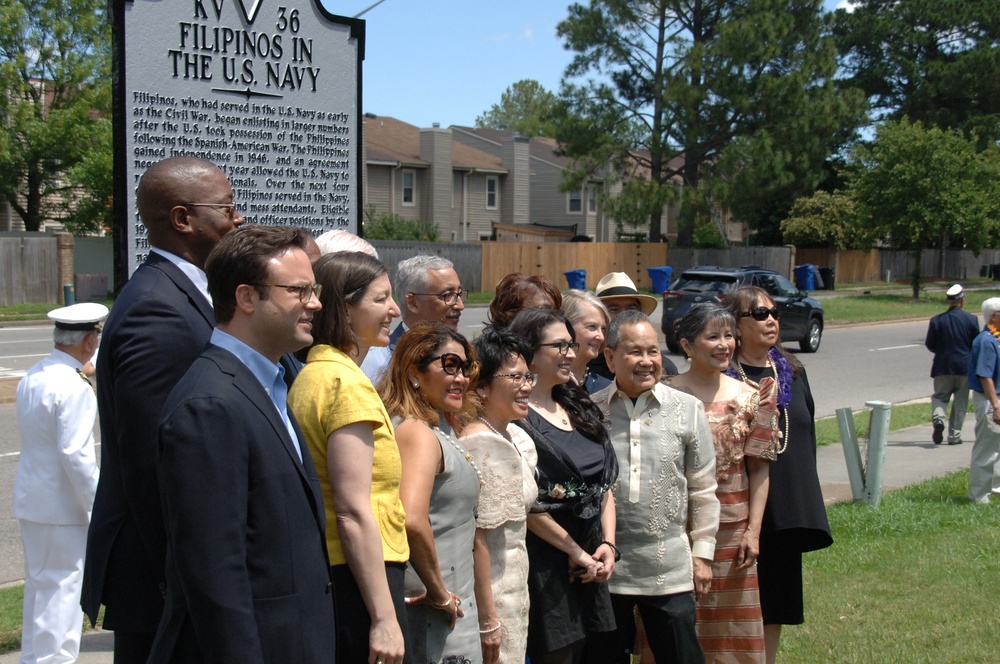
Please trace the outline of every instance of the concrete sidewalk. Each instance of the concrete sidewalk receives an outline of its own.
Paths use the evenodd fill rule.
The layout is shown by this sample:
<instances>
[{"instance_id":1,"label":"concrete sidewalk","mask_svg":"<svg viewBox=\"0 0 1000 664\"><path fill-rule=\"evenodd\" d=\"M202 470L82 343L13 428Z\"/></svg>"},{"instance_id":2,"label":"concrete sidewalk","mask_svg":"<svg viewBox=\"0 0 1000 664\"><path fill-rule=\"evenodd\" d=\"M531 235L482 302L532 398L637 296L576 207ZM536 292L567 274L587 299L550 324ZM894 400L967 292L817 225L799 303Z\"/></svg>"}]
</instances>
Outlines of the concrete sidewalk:
<instances>
[{"instance_id":1,"label":"concrete sidewalk","mask_svg":"<svg viewBox=\"0 0 1000 664\"><path fill-rule=\"evenodd\" d=\"M963 431L964 444L951 446L944 444L935 446L931 440L932 426L928 424L897 431L890 434L886 455L884 479L884 488L888 490L916 483L968 467L974 435L975 416L970 413L966 419ZM850 501L852 497L842 446L837 444L823 447L818 450L818 469L825 501L829 504L833 502ZM84 633L79 664L113 664L113 633L98 630ZM17 664L19 657L18 651L0 656L0 664Z\"/></svg>"},{"instance_id":2,"label":"concrete sidewalk","mask_svg":"<svg viewBox=\"0 0 1000 664\"><path fill-rule=\"evenodd\" d=\"M886 451L883 482L883 489L888 490L917 483L961 469L969 467L972 444L974 440L975 416L970 412L966 418L962 432L963 445L935 445L931 440L933 428L930 423L901 430L890 433ZM827 503L853 500L843 448L841 443L818 448L817 465L824 498Z\"/></svg>"}]
</instances>

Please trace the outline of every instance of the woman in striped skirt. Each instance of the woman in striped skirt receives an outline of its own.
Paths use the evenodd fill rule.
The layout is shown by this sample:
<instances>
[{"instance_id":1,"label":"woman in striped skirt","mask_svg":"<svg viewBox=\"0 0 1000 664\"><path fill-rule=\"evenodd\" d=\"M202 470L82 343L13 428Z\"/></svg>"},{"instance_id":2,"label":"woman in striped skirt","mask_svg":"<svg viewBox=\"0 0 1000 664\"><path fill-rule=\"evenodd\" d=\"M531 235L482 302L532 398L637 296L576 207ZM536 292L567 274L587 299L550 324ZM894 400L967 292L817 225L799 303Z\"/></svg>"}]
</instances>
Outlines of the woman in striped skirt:
<instances>
[{"instance_id":1,"label":"woman in striped skirt","mask_svg":"<svg viewBox=\"0 0 1000 664\"><path fill-rule=\"evenodd\" d=\"M718 488L717 495L721 504L721 517L712 569L713 577L710 593L700 597L697 604L697 631L708 662L729 663L763 663L765 658L763 628L756 572L760 527L768 492L768 465L775 458L780 435L777 425L776 386L771 378L762 380L758 389L724 375L735 350L735 320L731 314L716 304L696 305L679 323L677 328L680 345L690 360L689 371L671 379L671 385L694 395L704 403L715 443Z\"/></svg>"}]
</instances>

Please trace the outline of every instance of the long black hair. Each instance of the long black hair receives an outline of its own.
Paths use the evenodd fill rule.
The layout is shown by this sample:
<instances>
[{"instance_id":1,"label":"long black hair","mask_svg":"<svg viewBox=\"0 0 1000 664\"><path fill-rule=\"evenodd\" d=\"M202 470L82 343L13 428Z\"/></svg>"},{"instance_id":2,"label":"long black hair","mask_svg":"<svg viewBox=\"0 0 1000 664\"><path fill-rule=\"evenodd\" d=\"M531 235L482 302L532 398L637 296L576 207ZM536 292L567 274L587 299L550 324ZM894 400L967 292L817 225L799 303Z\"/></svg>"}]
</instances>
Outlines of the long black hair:
<instances>
[{"instance_id":1,"label":"long black hair","mask_svg":"<svg viewBox=\"0 0 1000 664\"><path fill-rule=\"evenodd\" d=\"M603 442L608 434L603 424L603 415L584 388L572 381L552 387L552 394L554 401L564 408L568 414L573 427L594 441ZM542 335L547 327L555 323L564 324L571 338L575 341L575 331L565 314L558 310L548 309L523 309L517 313L507 327L510 331L526 340L535 353L543 342Z\"/></svg>"}]
</instances>

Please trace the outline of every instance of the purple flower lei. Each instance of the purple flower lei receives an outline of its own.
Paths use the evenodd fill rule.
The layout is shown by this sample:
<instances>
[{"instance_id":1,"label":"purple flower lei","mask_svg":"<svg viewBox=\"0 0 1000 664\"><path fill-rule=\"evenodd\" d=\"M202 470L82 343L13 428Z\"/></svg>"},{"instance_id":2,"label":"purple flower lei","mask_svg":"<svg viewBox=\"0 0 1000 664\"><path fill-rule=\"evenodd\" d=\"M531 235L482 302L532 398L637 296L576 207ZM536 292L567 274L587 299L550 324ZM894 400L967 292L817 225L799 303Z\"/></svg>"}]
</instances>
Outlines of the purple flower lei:
<instances>
[{"instance_id":1,"label":"purple flower lei","mask_svg":"<svg viewBox=\"0 0 1000 664\"><path fill-rule=\"evenodd\" d=\"M778 377L778 406L782 409L787 410L791 400L791 386L793 378L793 371L790 363L786 357L774 347L767 351ZM731 377L741 380L741 376L735 366L730 364L725 373ZM739 362L738 357L734 361Z\"/></svg>"}]
</instances>

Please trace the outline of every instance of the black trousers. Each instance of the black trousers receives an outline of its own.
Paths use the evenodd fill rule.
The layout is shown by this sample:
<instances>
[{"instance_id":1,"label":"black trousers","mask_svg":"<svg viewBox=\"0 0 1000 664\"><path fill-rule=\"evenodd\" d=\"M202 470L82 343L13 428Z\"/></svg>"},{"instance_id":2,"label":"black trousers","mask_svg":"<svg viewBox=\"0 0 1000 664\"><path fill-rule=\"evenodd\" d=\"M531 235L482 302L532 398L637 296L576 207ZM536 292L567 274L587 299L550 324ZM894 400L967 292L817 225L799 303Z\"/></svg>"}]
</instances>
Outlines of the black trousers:
<instances>
[{"instance_id":1,"label":"black trousers","mask_svg":"<svg viewBox=\"0 0 1000 664\"><path fill-rule=\"evenodd\" d=\"M695 604L693 593L686 592L671 595L649 596L611 594L617 629L602 639L588 641L588 650L593 648L600 649L599 660L613 664L629 664L635 640L636 628L633 611L637 606L643 623L647 639L657 663L704 664L705 658L695 630Z\"/></svg>"}]
</instances>

